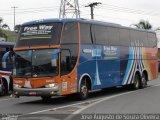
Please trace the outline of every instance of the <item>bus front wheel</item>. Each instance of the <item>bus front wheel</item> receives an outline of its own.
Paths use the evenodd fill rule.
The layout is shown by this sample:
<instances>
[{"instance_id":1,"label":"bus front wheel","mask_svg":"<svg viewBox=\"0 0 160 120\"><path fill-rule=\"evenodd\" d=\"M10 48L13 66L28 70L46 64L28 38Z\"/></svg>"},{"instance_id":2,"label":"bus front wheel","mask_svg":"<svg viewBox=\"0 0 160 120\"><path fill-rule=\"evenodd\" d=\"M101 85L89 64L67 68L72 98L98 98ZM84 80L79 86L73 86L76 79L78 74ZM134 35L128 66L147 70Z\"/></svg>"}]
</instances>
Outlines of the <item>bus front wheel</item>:
<instances>
[{"instance_id":1,"label":"bus front wheel","mask_svg":"<svg viewBox=\"0 0 160 120\"><path fill-rule=\"evenodd\" d=\"M79 98L82 100L84 100L88 98L88 84L86 80L83 80L81 83L80 87Z\"/></svg>"}]
</instances>

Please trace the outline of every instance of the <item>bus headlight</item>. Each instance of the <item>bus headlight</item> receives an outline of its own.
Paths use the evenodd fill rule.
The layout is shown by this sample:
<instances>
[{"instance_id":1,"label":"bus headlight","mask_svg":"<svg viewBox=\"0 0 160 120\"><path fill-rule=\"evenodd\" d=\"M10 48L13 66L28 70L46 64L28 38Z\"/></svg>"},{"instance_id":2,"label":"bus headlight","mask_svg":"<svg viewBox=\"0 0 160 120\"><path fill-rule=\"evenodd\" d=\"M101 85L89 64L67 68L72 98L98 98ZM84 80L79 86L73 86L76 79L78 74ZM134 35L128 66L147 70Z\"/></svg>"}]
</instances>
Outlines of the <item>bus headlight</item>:
<instances>
[{"instance_id":1,"label":"bus headlight","mask_svg":"<svg viewBox=\"0 0 160 120\"><path fill-rule=\"evenodd\" d=\"M50 88L55 87L58 85L56 83L52 83L52 84L45 85L46 88Z\"/></svg>"},{"instance_id":2,"label":"bus headlight","mask_svg":"<svg viewBox=\"0 0 160 120\"><path fill-rule=\"evenodd\" d=\"M21 86L17 84L12 85L15 87L13 88L21 88Z\"/></svg>"}]
</instances>

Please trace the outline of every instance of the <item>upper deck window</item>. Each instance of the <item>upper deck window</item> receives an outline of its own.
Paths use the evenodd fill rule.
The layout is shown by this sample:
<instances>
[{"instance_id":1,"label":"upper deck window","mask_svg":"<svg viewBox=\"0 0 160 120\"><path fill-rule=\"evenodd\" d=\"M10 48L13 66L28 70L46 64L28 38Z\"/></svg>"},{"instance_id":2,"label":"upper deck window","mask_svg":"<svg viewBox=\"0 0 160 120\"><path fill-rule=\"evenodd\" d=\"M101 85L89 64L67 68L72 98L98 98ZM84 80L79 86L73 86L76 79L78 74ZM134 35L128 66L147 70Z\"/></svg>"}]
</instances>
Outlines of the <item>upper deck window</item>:
<instances>
[{"instance_id":1,"label":"upper deck window","mask_svg":"<svg viewBox=\"0 0 160 120\"><path fill-rule=\"evenodd\" d=\"M16 47L31 46L43 46L50 45L59 44L61 31L62 25L61 23L47 23L43 24L34 24L25 26L21 26L23 27L21 28L17 43L16 42Z\"/></svg>"}]
</instances>

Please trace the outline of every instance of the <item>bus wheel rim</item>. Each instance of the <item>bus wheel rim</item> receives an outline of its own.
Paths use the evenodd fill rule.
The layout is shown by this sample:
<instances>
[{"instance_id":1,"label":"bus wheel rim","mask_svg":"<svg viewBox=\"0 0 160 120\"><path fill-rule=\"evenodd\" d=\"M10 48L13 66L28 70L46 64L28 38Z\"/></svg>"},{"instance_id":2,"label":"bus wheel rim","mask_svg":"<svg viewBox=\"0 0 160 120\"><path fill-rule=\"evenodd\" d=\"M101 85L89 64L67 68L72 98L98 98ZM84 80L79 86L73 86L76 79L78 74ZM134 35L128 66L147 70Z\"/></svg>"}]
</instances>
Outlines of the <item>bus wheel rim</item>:
<instances>
[{"instance_id":1,"label":"bus wheel rim","mask_svg":"<svg viewBox=\"0 0 160 120\"><path fill-rule=\"evenodd\" d=\"M137 89L139 87L139 83L138 76L136 76L136 80L135 83L136 81L135 85Z\"/></svg>"},{"instance_id":2,"label":"bus wheel rim","mask_svg":"<svg viewBox=\"0 0 160 120\"><path fill-rule=\"evenodd\" d=\"M82 86L81 91L83 95L83 96L87 96L87 87L86 86Z\"/></svg>"}]
</instances>

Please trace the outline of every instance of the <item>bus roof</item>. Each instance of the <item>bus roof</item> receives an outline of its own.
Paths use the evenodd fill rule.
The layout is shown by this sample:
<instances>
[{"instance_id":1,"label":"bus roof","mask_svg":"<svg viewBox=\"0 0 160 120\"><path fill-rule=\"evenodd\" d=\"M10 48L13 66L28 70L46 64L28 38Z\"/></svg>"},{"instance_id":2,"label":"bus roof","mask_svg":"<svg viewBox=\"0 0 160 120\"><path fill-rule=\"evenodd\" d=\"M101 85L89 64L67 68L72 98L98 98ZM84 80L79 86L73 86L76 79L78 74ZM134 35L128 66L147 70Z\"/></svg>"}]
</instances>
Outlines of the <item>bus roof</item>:
<instances>
[{"instance_id":1,"label":"bus roof","mask_svg":"<svg viewBox=\"0 0 160 120\"><path fill-rule=\"evenodd\" d=\"M106 22L94 20L88 19L79 18L79 19L68 18L62 19L54 18L56 19L46 19L38 20L27 22L23 24L25 26L29 25L33 24L31 25L36 24L42 24L49 23L58 22L62 23L71 22L76 22L87 23L101 25L113 27L116 27L121 28L134 30L143 31L154 32L155 34L155 31L151 30L147 30L134 28L123 26L119 24Z\"/></svg>"},{"instance_id":2,"label":"bus roof","mask_svg":"<svg viewBox=\"0 0 160 120\"><path fill-rule=\"evenodd\" d=\"M65 23L68 22L82 22L96 24L96 23L99 24L107 24L120 26L120 24L111 23L99 21L86 19L81 18L79 19L68 18L66 19L60 19L56 18L54 19L45 19L32 21L24 23L23 25L38 24L48 23L57 22Z\"/></svg>"}]
</instances>

